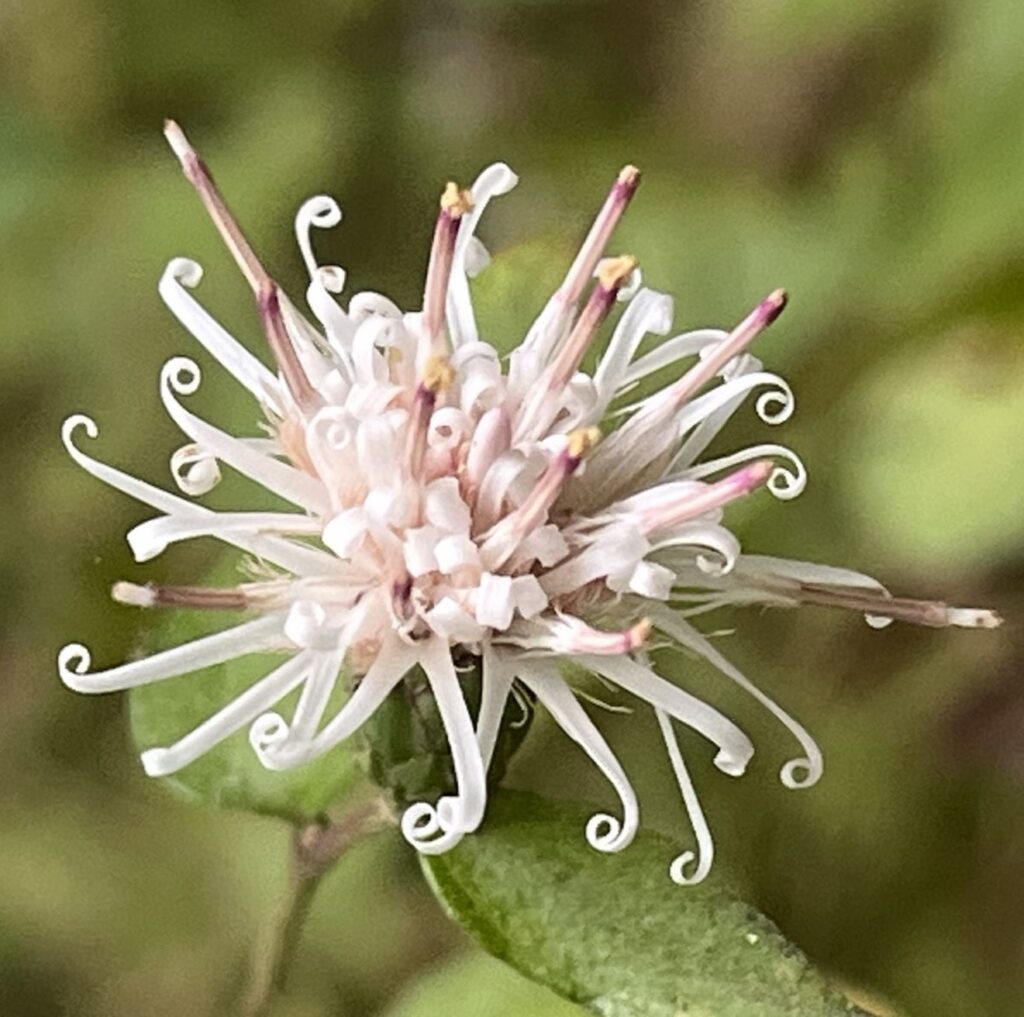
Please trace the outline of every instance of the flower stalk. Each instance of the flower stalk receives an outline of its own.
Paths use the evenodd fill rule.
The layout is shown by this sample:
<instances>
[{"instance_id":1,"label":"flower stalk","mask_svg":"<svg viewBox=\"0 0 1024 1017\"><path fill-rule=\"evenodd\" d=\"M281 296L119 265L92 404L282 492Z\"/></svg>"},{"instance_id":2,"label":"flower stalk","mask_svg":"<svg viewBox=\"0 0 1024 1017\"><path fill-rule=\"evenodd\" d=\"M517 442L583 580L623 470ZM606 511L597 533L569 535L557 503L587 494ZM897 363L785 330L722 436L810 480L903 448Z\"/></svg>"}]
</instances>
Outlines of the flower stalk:
<instances>
[{"instance_id":1,"label":"flower stalk","mask_svg":"<svg viewBox=\"0 0 1024 1017\"><path fill-rule=\"evenodd\" d=\"M359 805L334 820L294 828L290 839L286 891L279 910L266 930L253 956L250 982L241 1010L243 1017L268 1017L278 996L286 993L304 928L323 879L354 845L393 823L381 800L376 798Z\"/></svg>"}]
</instances>

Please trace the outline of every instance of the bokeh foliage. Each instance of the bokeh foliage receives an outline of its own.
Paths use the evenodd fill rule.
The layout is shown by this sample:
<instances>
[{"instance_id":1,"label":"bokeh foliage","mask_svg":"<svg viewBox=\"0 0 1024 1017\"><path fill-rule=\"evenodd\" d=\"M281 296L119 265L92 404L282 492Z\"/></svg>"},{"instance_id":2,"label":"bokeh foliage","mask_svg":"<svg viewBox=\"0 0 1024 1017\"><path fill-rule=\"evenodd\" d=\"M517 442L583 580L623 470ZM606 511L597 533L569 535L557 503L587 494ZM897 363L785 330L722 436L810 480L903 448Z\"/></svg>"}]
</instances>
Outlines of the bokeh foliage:
<instances>
[{"instance_id":1,"label":"bokeh foliage","mask_svg":"<svg viewBox=\"0 0 1024 1017\"><path fill-rule=\"evenodd\" d=\"M725 3L450 0L446 3L303 0L287 5L219 0L194 10L122 0L41 0L0 10L0 245L2 273L3 538L0 542L0 1012L25 1015L221 1014L242 984L253 929L276 905L287 833L274 821L183 805L143 779L129 749L124 701L73 697L58 686L52 659L64 641L87 641L99 667L138 646L144 619L106 600L113 579L190 579L208 571L216 548L179 549L143 569L131 563L121 534L146 514L69 464L56 438L60 418L81 408L98 418L96 453L163 484L178 437L159 409L155 377L164 358L195 349L158 302L154 286L168 258L185 253L208 267L200 295L255 350L256 314L158 135L162 116L177 115L200 145L268 263L297 296L302 276L290 237L291 215L303 197L327 189L341 200L347 219L319 248L348 268L351 289L378 288L406 305L417 301L438 186L502 157L522 175L522 187L489 211L485 233L493 249L530 244L538 278L550 271L544 249L569 250L617 167L632 160L647 176L617 242L642 258L647 282L676 294L678 326L733 322L763 291L786 284L793 304L760 351L796 388L799 413L780 435L810 463L812 485L796 504L753 503L737 515L746 547L860 566L903 590L999 607L1011 621L998 635L868 630L856 619L818 613L723 616L724 649L814 730L826 753L826 779L811 793L787 793L774 778L789 746L756 711L686 659L671 664L680 677L740 715L760 748L754 771L740 783L695 768L717 835L719 862L816 962L895 999L910 1017L1015 1016L1024 1010L1024 694L1020 685L1024 427L1024 8L1013 0ZM485 961L451 958L467 948L431 900L398 837L378 838L326 882L285 1015L374 1014L433 1012L424 970L443 964L444 998L483 998L495 1017L546 1005ZM653 725L643 716L601 720L641 785L648 823L678 832L681 813ZM541 719L511 773L515 784L564 797L606 794L574 749ZM197 407L248 430L251 411L228 381L208 369ZM531 278L489 326L510 332L530 318ZM226 480L212 503L237 505L242 483ZM728 436L736 447L761 427L744 418ZM491 979L511 980L504 1009Z\"/></svg>"}]
</instances>

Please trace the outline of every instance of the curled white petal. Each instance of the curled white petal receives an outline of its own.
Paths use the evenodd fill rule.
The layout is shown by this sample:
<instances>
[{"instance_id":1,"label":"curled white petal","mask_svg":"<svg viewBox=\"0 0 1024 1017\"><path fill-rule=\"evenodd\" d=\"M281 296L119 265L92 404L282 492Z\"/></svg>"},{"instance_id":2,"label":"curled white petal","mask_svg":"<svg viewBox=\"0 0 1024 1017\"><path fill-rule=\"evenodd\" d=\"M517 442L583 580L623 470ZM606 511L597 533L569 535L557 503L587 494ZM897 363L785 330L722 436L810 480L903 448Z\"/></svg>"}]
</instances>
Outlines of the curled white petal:
<instances>
[{"instance_id":1,"label":"curled white petal","mask_svg":"<svg viewBox=\"0 0 1024 1017\"><path fill-rule=\"evenodd\" d=\"M337 361L339 368L346 377L350 376L350 346L355 325L331 295L343 292L346 280L346 272L339 265L319 265L312 249L311 230L332 228L340 223L342 216L341 208L333 198L327 195L319 195L309 199L300 207L295 220L295 234L310 281L306 294L307 304L325 331L328 343Z\"/></svg>"},{"instance_id":2,"label":"curled white petal","mask_svg":"<svg viewBox=\"0 0 1024 1017\"><path fill-rule=\"evenodd\" d=\"M728 333L720 329L702 329L681 334L668 339L650 352L632 362L626 370L621 381L621 387L626 387L668 366L718 344L727 339Z\"/></svg>"},{"instance_id":3,"label":"curled white petal","mask_svg":"<svg viewBox=\"0 0 1024 1017\"><path fill-rule=\"evenodd\" d=\"M639 825L639 809L635 793L620 763L567 684L555 668L533 661L527 668L521 664L516 668L519 678L537 697L564 731L579 744L612 785L622 804L623 818L601 812L590 817L586 827L587 841L597 850L608 853L619 852L632 843Z\"/></svg>"},{"instance_id":4,"label":"curled white petal","mask_svg":"<svg viewBox=\"0 0 1024 1017\"><path fill-rule=\"evenodd\" d=\"M202 268L197 262L184 258L175 258L167 265L159 284L159 292L167 306L183 325L227 371L261 402L268 402L274 409L280 410L281 398L280 383L273 373L236 341L186 290L198 285L202 277Z\"/></svg>"},{"instance_id":5,"label":"curled white petal","mask_svg":"<svg viewBox=\"0 0 1024 1017\"><path fill-rule=\"evenodd\" d=\"M337 265L323 265L318 267L312 281L319 283L326 291L336 294L343 292L347 276L345 270Z\"/></svg>"},{"instance_id":6,"label":"curled white petal","mask_svg":"<svg viewBox=\"0 0 1024 1017\"><path fill-rule=\"evenodd\" d=\"M341 208L335 199L328 195L318 195L308 199L300 206L295 219L295 233L302 257L311 279L315 276L319 268L317 260L312 250L311 235L312 228L325 229L333 228L341 222L342 216Z\"/></svg>"},{"instance_id":7,"label":"curled white petal","mask_svg":"<svg viewBox=\"0 0 1024 1017\"><path fill-rule=\"evenodd\" d=\"M657 561L677 569L693 564L705 575L719 577L729 574L741 559L741 548L738 539L725 527L709 522L695 521L676 526L668 536L658 541L651 549ZM694 549L700 548L713 552L713 558L702 552L694 553Z\"/></svg>"},{"instance_id":8,"label":"curled white petal","mask_svg":"<svg viewBox=\"0 0 1024 1017\"><path fill-rule=\"evenodd\" d=\"M804 755L789 761L781 768L780 780L787 788L798 789L813 786L821 777L823 770L823 759L820 749L812 737L801 724L755 685L724 657L717 650L709 641L675 612L660 605L652 605L649 614L656 627L685 647L700 655L759 702L788 729L803 749Z\"/></svg>"},{"instance_id":9,"label":"curled white petal","mask_svg":"<svg viewBox=\"0 0 1024 1017\"><path fill-rule=\"evenodd\" d=\"M865 614L864 619L867 624L874 629L879 630L887 628L893 623L894 619L890 617L881 615Z\"/></svg>"},{"instance_id":10,"label":"curled white petal","mask_svg":"<svg viewBox=\"0 0 1024 1017\"><path fill-rule=\"evenodd\" d=\"M90 672L91 658L88 649L80 644L70 644L61 650L58 657L58 670L63 683L77 692L98 693L123 690L189 673L245 655L281 646L282 618L279 614L261 617L243 624L151 656L100 672Z\"/></svg>"},{"instance_id":11,"label":"curled white petal","mask_svg":"<svg viewBox=\"0 0 1024 1017\"><path fill-rule=\"evenodd\" d=\"M365 723L416 662L417 652L396 636L390 636L384 642L369 670L358 682L351 695L339 711L314 737L297 744L291 741L269 745L260 756L261 763L269 769L282 770L301 765L321 756L348 738Z\"/></svg>"},{"instance_id":12,"label":"curled white petal","mask_svg":"<svg viewBox=\"0 0 1024 1017\"><path fill-rule=\"evenodd\" d=\"M289 501L311 511L322 511L328 506L322 482L295 468L265 455L259 450L207 423L185 409L175 396L195 394L200 385L201 373L197 364L187 357L173 357L166 362L162 370L160 387L162 400L169 414L178 426L196 442L246 476Z\"/></svg>"},{"instance_id":13,"label":"curled white petal","mask_svg":"<svg viewBox=\"0 0 1024 1017\"><path fill-rule=\"evenodd\" d=\"M649 333L664 335L671 326L673 311L673 301L668 295L647 289L642 289L634 297L615 328L606 350L599 363L593 379L598 397L590 422L595 422L603 415L623 384L628 372L630 362L643 339Z\"/></svg>"},{"instance_id":14,"label":"curled white petal","mask_svg":"<svg viewBox=\"0 0 1024 1017\"><path fill-rule=\"evenodd\" d=\"M762 420L773 425L782 423L791 416L795 408L795 400L788 384L781 376L770 372L755 371L724 381L715 388L691 401L674 417L673 422L678 434L683 435L717 410L732 404L739 405L743 397L758 389L764 389L756 403L758 413ZM770 413L768 407L776 403L779 409Z\"/></svg>"},{"instance_id":15,"label":"curled white petal","mask_svg":"<svg viewBox=\"0 0 1024 1017\"><path fill-rule=\"evenodd\" d=\"M466 246L465 261L465 273L470 278L474 278L482 272L489 266L491 259L490 254L485 246L477 237L472 236Z\"/></svg>"},{"instance_id":16,"label":"curled white petal","mask_svg":"<svg viewBox=\"0 0 1024 1017\"><path fill-rule=\"evenodd\" d=\"M469 291L468 278L478 273L486 262L480 258L480 246L475 242L475 233L481 217L491 199L509 192L518 182L518 176L505 163L494 163L481 172L470 188L473 206L469 213L462 217L453 255L452 267L446 301L446 313L452 344L456 348L478 340L477 326Z\"/></svg>"},{"instance_id":17,"label":"curled white petal","mask_svg":"<svg viewBox=\"0 0 1024 1017\"><path fill-rule=\"evenodd\" d=\"M749 738L731 721L715 708L667 681L629 656L613 656L579 655L577 662L652 705L661 709L701 734L719 748L713 762L717 768L731 776L741 776L755 750Z\"/></svg>"},{"instance_id":18,"label":"curled white petal","mask_svg":"<svg viewBox=\"0 0 1024 1017\"><path fill-rule=\"evenodd\" d=\"M84 429L87 436L94 439L98 437L98 428L92 419L82 414L75 414L65 420L62 426L62 441L73 460L94 477L125 494L164 513L179 515L183 518L208 518L212 512L90 457L74 444L74 435L79 428ZM218 533L218 537L226 542L299 575L329 573L336 564L331 558L315 548L300 546L278 538L267 536L254 537L240 533Z\"/></svg>"},{"instance_id":19,"label":"curled white petal","mask_svg":"<svg viewBox=\"0 0 1024 1017\"><path fill-rule=\"evenodd\" d=\"M76 691L85 691L80 678L88 674L91 666L91 653L85 645L77 643L65 645L58 653L58 672L64 684Z\"/></svg>"},{"instance_id":20,"label":"curled white petal","mask_svg":"<svg viewBox=\"0 0 1024 1017\"><path fill-rule=\"evenodd\" d=\"M158 557L172 543L204 536L228 538L233 534L249 534L253 536L272 533L292 535L315 535L321 532L322 526L318 520L299 514L277 513L216 513L211 511L201 515L187 516L176 514L158 517L141 523L128 532L126 538L136 560L142 562Z\"/></svg>"},{"instance_id":21,"label":"curled white petal","mask_svg":"<svg viewBox=\"0 0 1024 1017\"><path fill-rule=\"evenodd\" d=\"M789 789L804 789L815 785L820 779L823 769L823 762L819 752L816 758L804 758L787 761L780 770L780 782Z\"/></svg>"},{"instance_id":22,"label":"curled white petal","mask_svg":"<svg viewBox=\"0 0 1024 1017\"><path fill-rule=\"evenodd\" d=\"M98 427L93 419L83 414L75 414L64 420L61 433L63 444L74 461L93 476L120 491L162 512L168 513L184 510L185 513L203 511L189 502L92 458L78 448L74 443L75 432L81 428L90 439L98 438Z\"/></svg>"},{"instance_id":23,"label":"curled white petal","mask_svg":"<svg viewBox=\"0 0 1024 1017\"><path fill-rule=\"evenodd\" d=\"M807 485L807 469L798 455L785 446L774 444L761 444L693 466L674 475L682 478L696 480L724 472L744 463L765 458L781 459L785 462L776 464L766 485L773 495L781 500L790 500L799 496Z\"/></svg>"},{"instance_id":24,"label":"curled white petal","mask_svg":"<svg viewBox=\"0 0 1024 1017\"><path fill-rule=\"evenodd\" d=\"M614 815L605 813L596 813L589 818L585 830L586 839L593 849L606 853L615 853L622 850L630 844L635 835L629 831L625 823Z\"/></svg>"},{"instance_id":25,"label":"curled white petal","mask_svg":"<svg viewBox=\"0 0 1024 1017\"><path fill-rule=\"evenodd\" d=\"M411 805L404 811L400 824L401 831L407 842L421 854L430 855L442 854L457 845L466 834L458 829L444 830L440 822L437 809L428 803L419 802Z\"/></svg>"},{"instance_id":26,"label":"curled white petal","mask_svg":"<svg viewBox=\"0 0 1024 1017\"><path fill-rule=\"evenodd\" d=\"M476 726L476 736L485 770L489 769L498 737L502 717L512 688L514 671L511 665L498 656L490 646L484 648L481 671L482 677L482 690L481 703Z\"/></svg>"},{"instance_id":27,"label":"curled white petal","mask_svg":"<svg viewBox=\"0 0 1024 1017\"><path fill-rule=\"evenodd\" d=\"M303 687L288 733L293 740L304 743L310 741L315 735L338 679L345 651L343 647L332 653L322 653L315 656L310 675Z\"/></svg>"},{"instance_id":28,"label":"curled white petal","mask_svg":"<svg viewBox=\"0 0 1024 1017\"><path fill-rule=\"evenodd\" d=\"M221 481L221 472L216 457L205 452L192 442L175 451L170 460L171 473L180 490L193 497L198 497L207 493Z\"/></svg>"},{"instance_id":29,"label":"curled white petal","mask_svg":"<svg viewBox=\"0 0 1024 1017\"><path fill-rule=\"evenodd\" d=\"M305 649L326 651L336 648L339 642L339 627L333 624L324 606L314 601L304 600L297 600L291 604L286 617L283 629L285 635L295 646Z\"/></svg>"},{"instance_id":30,"label":"curled white petal","mask_svg":"<svg viewBox=\"0 0 1024 1017\"><path fill-rule=\"evenodd\" d=\"M483 760L458 676L453 665L447 641L432 637L421 650L420 661L434 697L448 741L456 777L457 795L443 797L434 811L445 834L473 832L481 822L486 804L486 778Z\"/></svg>"},{"instance_id":31,"label":"curled white petal","mask_svg":"<svg viewBox=\"0 0 1024 1017\"><path fill-rule=\"evenodd\" d=\"M314 736L337 680L344 654L344 649L332 652L312 654L310 667L290 724L278 712L269 712L258 717L252 724L249 731L249 742L262 764L269 769L280 769L275 763L292 748L308 746Z\"/></svg>"},{"instance_id":32,"label":"curled white petal","mask_svg":"<svg viewBox=\"0 0 1024 1017\"><path fill-rule=\"evenodd\" d=\"M148 776L165 776L178 771L263 714L271 704L287 695L302 682L307 673L310 661L308 654L299 654L282 664L265 677L248 688L231 702L173 745L148 749L140 757Z\"/></svg>"},{"instance_id":33,"label":"curled white petal","mask_svg":"<svg viewBox=\"0 0 1024 1017\"><path fill-rule=\"evenodd\" d=\"M249 738L250 744L262 762L265 756L277 751L281 746L287 742L289 734L289 727L286 721L279 713L271 712L260 715L253 723L249 732Z\"/></svg>"},{"instance_id":34,"label":"curled white petal","mask_svg":"<svg viewBox=\"0 0 1024 1017\"><path fill-rule=\"evenodd\" d=\"M783 383L776 388L761 394L756 401L756 409L759 416L764 422L773 425L781 424L791 417L795 409L795 398L788 384L780 379Z\"/></svg>"},{"instance_id":35,"label":"curled white petal","mask_svg":"<svg viewBox=\"0 0 1024 1017\"><path fill-rule=\"evenodd\" d=\"M384 295L373 291L363 291L353 295L349 302L348 311L349 315L357 326L370 317L377 316L398 320L402 317L402 312L396 304Z\"/></svg>"},{"instance_id":36,"label":"curled white petal","mask_svg":"<svg viewBox=\"0 0 1024 1017\"><path fill-rule=\"evenodd\" d=\"M684 760L669 716L663 710L655 708L655 712L671 763L697 843L697 851L687 850L673 860L669 868L670 878L679 885L692 885L701 882L708 874L712 866L714 855L714 848L712 836Z\"/></svg>"}]
</instances>

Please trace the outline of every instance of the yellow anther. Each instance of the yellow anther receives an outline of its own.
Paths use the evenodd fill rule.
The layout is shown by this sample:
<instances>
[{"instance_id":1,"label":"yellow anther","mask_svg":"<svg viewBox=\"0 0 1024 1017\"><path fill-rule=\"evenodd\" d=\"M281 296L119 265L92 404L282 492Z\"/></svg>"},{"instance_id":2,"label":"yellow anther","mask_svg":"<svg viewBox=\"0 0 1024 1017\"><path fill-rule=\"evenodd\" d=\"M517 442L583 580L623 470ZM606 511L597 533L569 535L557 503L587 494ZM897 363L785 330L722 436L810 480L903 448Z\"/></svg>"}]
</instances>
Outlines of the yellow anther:
<instances>
[{"instance_id":1,"label":"yellow anther","mask_svg":"<svg viewBox=\"0 0 1024 1017\"><path fill-rule=\"evenodd\" d=\"M604 259L599 263L596 274L598 281L603 288L608 289L619 287L626 281L631 273L636 269L638 263L637 258L627 255Z\"/></svg>"},{"instance_id":2,"label":"yellow anther","mask_svg":"<svg viewBox=\"0 0 1024 1017\"><path fill-rule=\"evenodd\" d=\"M446 357L441 355L433 355L426 361L422 376L422 383L427 390L436 393L442 391L451 385L456 377L456 373Z\"/></svg>"},{"instance_id":3,"label":"yellow anther","mask_svg":"<svg viewBox=\"0 0 1024 1017\"><path fill-rule=\"evenodd\" d=\"M630 644L633 649L637 649L644 645L652 632L653 626L649 618L643 618L630 628L629 632Z\"/></svg>"},{"instance_id":4,"label":"yellow anther","mask_svg":"<svg viewBox=\"0 0 1024 1017\"><path fill-rule=\"evenodd\" d=\"M579 459L598 444L602 437L600 429L596 425L572 431L568 436L567 445L567 453L575 459Z\"/></svg>"},{"instance_id":5,"label":"yellow anther","mask_svg":"<svg viewBox=\"0 0 1024 1017\"><path fill-rule=\"evenodd\" d=\"M459 188L457 184L449 181L440 199L440 208L454 218L458 218L472 210L474 206L471 195L469 190Z\"/></svg>"}]
</instances>

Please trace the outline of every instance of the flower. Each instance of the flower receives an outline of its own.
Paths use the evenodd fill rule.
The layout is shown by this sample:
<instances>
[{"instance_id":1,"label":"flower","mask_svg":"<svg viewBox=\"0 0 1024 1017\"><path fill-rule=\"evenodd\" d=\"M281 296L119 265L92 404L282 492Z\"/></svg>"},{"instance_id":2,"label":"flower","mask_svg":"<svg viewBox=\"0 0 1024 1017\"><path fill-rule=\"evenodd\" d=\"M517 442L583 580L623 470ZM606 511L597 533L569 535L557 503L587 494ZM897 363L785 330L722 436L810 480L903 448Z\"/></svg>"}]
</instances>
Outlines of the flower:
<instances>
[{"instance_id":1,"label":"flower","mask_svg":"<svg viewBox=\"0 0 1024 1017\"><path fill-rule=\"evenodd\" d=\"M828 605L927 625L989 627L999 622L993 613L895 598L866 575L820 565L746 555L722 521L724 508L763 486L783 500L799 494L807 478L801 460L785 447L767 443L701 462L700 455L751 394L765 423L780 424L794 412L793 394L781 376L766 372L747 349L786 306L782 290L768 295L731 331L704 329L669 337L638 354L646 335L667 336L674 311L669 296L641 287L635 259L603 257L611 233L636 191L640 173L630 166L620 172L565 278L505 367L495 348L479 337L468 281L489 259L475 232L484 208L518 181L506 164L491 165L467 191L450 184L440 200L421 311L406 314L380 293L357 293L341 308L344 272L313 257L311 230L337 225L341 208L325 195L304 203L296 219L297 239L310 279L306 297L318 328L295 308L258 261L199 158L176 123L167 123L166 137L254 293L276 370L270 370L229 335L191 295L202 270L184 258L170 262L158 289L174 315L259 404L267 435L235 438L192 413L181 401L201 384L196 362L172 357L160 375L161 401L191 442L171 457L172 475L185 497L166 492L90 457L74 441L80 429L95 439L96 423L80 414L66 420L62 437L72 457L91 474L158 511L126 535L137 561L150 560L174 542L210 535L253 556L263 577L230 589L116 583L114 599L134 606L245 610L251 620L154 656L94 673L87 648L73 643L59 653L60 678L77 692L106 692L156 682L248 654L279 650L282 663L175 744L143 752L145 772L158 776L175 772L244 727L261 762L271 770L298 766L326 752L357 730L415 665L426 675L448 738L457 784L456 793L408 807L401 821L405 837L424 853L445 851L481 824L486 804L486 774L508 697L528 689L610 780L621 802L622 816L594 815L587 838L600 851L616 852L631 842L640 820L637 800L626 774L559 668L566 657L654 708L698 845L672 862L671 875L680 884L703 879L713 859L712 841L677 741L672 721L691 727L712 745L717 769L741 776L755 750L747 735L723 713L656 674L645 653L656 638L698 653L775 715L799 742L800 752L780 773L787 787L809 787L822 775L822 755L805 729L733 667L688 619L725 604ZM235 469L294 507L294 511L211 511L192 501L218 483L222 464ZM453 652L481 661L482 702L475 720L467 708ZM580 365L618 302L625 306L592 375ZM356 675L344 706L324 723L328 702L341 674ZM629 392L688 361L666 386L623 406ZM302 691L288 721L271 709L296 688Z\"/></svg>"}]
</instances>

